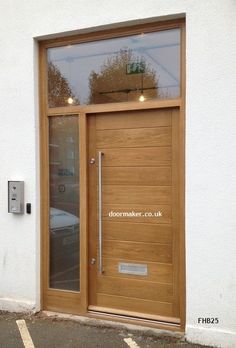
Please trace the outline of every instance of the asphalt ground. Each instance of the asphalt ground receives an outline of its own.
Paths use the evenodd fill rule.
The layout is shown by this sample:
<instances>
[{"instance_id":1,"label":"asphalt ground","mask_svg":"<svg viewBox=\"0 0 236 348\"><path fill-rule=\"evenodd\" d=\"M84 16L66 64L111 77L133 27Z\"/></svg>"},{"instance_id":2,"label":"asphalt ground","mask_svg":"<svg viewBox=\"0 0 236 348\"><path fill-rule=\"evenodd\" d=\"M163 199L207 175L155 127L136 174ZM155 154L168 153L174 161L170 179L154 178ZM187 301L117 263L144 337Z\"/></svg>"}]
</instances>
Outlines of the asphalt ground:
<instances>
[{"instance_id":1,"label":"asphalt ground","mask_svg":"<svg viewBox=\"0 0 236 348\"><path fill-rule=\"evenodd\" d=\"M72 320L48 316L42 313L35 315L29 315L0 312L0 348L194 348L207 347L195 344L191 344L186 342L183 337L157 333L147 330L141 331L128 329L124 327L109 327L98 322L94 321L90 324L89 322L83 323Z\"/></svg>"}]
</instances>

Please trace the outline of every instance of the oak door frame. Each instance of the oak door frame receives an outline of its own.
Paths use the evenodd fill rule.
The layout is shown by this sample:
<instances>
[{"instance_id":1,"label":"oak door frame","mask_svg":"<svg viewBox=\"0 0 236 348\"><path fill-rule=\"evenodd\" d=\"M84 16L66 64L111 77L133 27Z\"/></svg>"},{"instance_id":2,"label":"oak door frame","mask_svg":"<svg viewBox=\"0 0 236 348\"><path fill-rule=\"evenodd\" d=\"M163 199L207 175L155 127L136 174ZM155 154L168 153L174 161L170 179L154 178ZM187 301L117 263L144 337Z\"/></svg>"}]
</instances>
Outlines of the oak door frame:
<instances>
[{"instance_id":1,"label":"oak door frame","mask_svg":"<svg viewBox=\"0 0 236 348\"><path fill-rule=\"evenodd\" d=\"M185 301L185 217L184 213L185 201L185 81L185 20L179 20L151 23L109 30L105 30L92 33L67 37L44 41L39 42L39 81L40 103L40 184L41 200L40 204L41 218L41 309L47 309L75 314L91 316L87 309L88 307L88 209L87 182L88 184L87 161L87 116L91 113L100 113L116 111L155 109L170 107L178 107L180 111L179 133L180 155L179 161L181 172L179 178L179 204L180 214L179 218L180 234L180 246L179 250L180 256L180 316L181 322L179 328L181 331L185 331ZM151 32L170 29L179 28L181 32L181 82L180 97L176 99L158 100L145 101L144 103L136 102L128 102L107 104L71 106L65 107L49 108L47 101L47 69L46 52L47 48L82 42L90 42L107 38L112 38L125 36L135 34L142 32ZM68 291L51 289L48 287L49 273L49 167L48 140L48 121L50 117L62 115L63 116L72 115L78 115L79 129L80 161L80 200L81 204L80 208L81 254L80 260L81 274L81 292ZM122 321L150 326L172 329L171 325L148 323L137 321L131 319L117 318L118 321ZM106 316L97 314L93 317L100 317L104 319L116 320L116 318L110 315ZM68 305L68 299L72 302Z\"/></svg>"}]
</instances>

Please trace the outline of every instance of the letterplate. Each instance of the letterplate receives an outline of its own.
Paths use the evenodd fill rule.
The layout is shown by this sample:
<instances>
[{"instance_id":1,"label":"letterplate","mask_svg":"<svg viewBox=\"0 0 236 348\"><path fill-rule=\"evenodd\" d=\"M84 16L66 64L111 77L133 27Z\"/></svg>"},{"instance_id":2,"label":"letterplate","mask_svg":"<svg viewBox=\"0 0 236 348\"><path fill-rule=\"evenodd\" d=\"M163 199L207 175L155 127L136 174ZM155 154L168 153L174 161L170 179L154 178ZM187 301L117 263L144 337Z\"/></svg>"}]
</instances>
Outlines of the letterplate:
<instances>
[{"instance_id":1,"label":"letterplate","mask_svg":"<svg viewBox=\"0 0 236 348\"><path fill-rule=\"evenodd\" d=\"M119 273L130 274L134 275L147 276L148 272L147 269L147 265L143 264L124 263L123 263L118 263Z\"/></svg>"}]
</instances>

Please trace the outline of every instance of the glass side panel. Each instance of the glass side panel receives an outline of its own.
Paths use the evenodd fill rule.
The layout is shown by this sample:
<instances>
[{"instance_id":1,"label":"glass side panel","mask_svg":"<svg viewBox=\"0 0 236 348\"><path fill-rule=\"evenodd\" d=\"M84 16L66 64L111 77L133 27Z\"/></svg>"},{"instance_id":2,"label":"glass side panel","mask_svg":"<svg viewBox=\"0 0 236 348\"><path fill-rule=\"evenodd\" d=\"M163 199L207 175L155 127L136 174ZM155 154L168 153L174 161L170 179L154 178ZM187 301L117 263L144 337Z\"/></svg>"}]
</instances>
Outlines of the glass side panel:
<instances>
[{"instance_id":1,"label":"glass side panel","mask_svg":"<svg viewBox=\"0 0 236 348\"><path fill-rule=\"evenodd\" d=\"M124 37L70 45L47 49L48 69L48 101L50 107L85 104L93 104L134 101L142 101L152 99L165 99L178 97L180 93L180 29L171 29L167 30Z\"/></svg>"},{"instance_id":2,"label":"glass side panel","mask_svg":"<svg viewBox=\"0 0 236 348\"><path fill-rule=\"evenodd\" d=\"M49 283L51 288L78 291L80 290L80 245L79 190L79 142L78 135L79 133L78 116L56 116L49 118L49 152L50 174L50 276Z\"/></svg>"}]
</instances>

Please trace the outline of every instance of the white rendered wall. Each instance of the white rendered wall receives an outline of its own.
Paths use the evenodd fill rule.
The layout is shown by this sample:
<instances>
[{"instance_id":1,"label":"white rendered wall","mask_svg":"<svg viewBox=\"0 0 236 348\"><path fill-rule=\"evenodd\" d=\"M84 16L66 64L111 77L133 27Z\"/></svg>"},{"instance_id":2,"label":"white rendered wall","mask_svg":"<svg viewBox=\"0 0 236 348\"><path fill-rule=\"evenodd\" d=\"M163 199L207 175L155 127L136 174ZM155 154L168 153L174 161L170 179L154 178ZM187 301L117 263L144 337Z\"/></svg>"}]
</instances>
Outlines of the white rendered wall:
<instances>
[{"instance_id":1,"label":"white rendered wall","mask_svg":"<svg viewBox=\"0 0 236 348\"><path fill-rule=\"evenodd\" d=\"M226 347L236 347L236 196L236 96L236 0L209 0L205 1L193 0L118 0L78 0L64 1L56 0L21 0L1 0L0 5L0 150L1 157L0 182L0 309L15 310L39 310L39 263L39 185L38 170L39 166L38 133L37 46L34 42L34 38L55 36L94 27L121 22L186 13L187 42L186 47L187 62L186 149L186 209L187 311L186 334L190 341ZM7 213L7 180L25 180L26 194L26 202L32 202L32 215L15 216ZM198 317L219 317L219 324L214 325L197 324Z\"/></svg>"}]
</instances>

